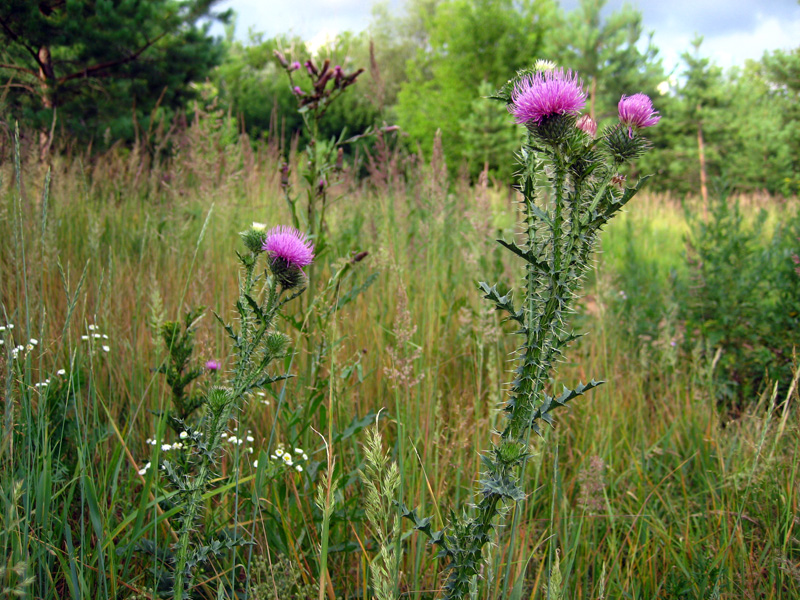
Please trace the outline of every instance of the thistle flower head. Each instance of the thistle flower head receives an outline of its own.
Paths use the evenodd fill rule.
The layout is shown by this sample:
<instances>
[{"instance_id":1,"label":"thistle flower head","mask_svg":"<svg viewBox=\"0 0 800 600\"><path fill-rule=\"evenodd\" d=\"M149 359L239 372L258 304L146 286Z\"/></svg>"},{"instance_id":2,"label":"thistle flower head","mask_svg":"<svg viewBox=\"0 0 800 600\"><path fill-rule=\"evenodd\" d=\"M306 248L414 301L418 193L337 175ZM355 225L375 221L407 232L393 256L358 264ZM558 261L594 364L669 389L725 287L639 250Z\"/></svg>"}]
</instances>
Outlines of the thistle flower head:
<instances>
[{"instance_id":1,"label":"thistle flower head","mask_svg":"<svg viewBox=\"0 0 800 600\"><path fill-rule=\"evenodd\" d=\"M221 365L218 361L212 359L212 360L207 361L205 364L205 368L210 371L215 371L219 370Z\"/></svg>"},{"instance_id":2,"label":"thistle flower head","mask_svg":"<svg viewBox=\"0 0 800 600\"><path fill-rule=\"evenodd\" d=\"M621 122L629 128L629 135L632 135L632 127L641 128L653 126L659 122L660 118L658 111L654 111L651 99L646 94L638 93L631 96L625 96L624 94L618 104L619 117Z\"/></svg>"},{"instance_id":3,"label":"thistle flower head","mask_svg":"<svg viewBox=\"0 0 800 600\"><path fill-rule=\"evenodd\" d=\"M513 114L517 123L522 124L540 126L545 119L560 115L575 115L585 106L586 96L577 74L560 68L551 70L542 71L521 78L514 87L511 97L512 103L509 107L509 111Z\"/></svg>"},{"instance_id":4,"label":"thistle flower head","mask_svg":"<svg viewBox=\"0 0 800 600\"><path fill-rule=\"evenodd\" d=\"M276 226L268 232L262 249L269 252L273 259L281 259L291 266L301 268L310 265L314 258L314 244L310 242L305 234L289 226Z\"/></svg>"},{"instance_id":5,"label":"thistle flower head","mask_svg":"<svg viewBox=\"0 0 800 600\"><path fill-rule=\"evenodd\" d=\"M314 258L314 248L313 244L306 235L291 227L285 226L278 226L268 232L262 249L270 254L269 264L271 271L285 290L301 287L304 283L306 278L302 268L311 264Z\"/></svg>"}]
</instances>

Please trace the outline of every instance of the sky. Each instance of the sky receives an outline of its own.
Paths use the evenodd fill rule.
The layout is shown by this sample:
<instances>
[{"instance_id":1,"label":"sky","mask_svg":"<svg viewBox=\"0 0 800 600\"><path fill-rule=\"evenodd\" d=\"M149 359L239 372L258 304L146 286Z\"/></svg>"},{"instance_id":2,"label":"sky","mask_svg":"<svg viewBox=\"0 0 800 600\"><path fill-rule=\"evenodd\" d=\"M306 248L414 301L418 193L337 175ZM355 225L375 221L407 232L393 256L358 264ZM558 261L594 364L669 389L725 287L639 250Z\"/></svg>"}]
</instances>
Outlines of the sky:
<instances>
[{"instance_id":1,"label":"sky","mask_svg":"<svg viewBox=\"0 0 800 600\"><path fill-rule=\"evenodd\" d=\"M759 59L767 51L795 48L800 45L800 3L795 0L634 0L630 3L642 12L645 33L653 32L653 42L659 48L667 71L679 66L681 53L691 49L691 40L698 34L704 37L701 53L725 68L744 64L746 59ZM283 33L294 33L316 46L342 30L359 31L366 29L370 22L372 2L365 0L221 0L216 9L232 8L237 12L236 38L246 40L250 30L263 33L268 37ZM610 12L621 7L624 0L609 0L605 10ZM568 10L578 5L578 0L561 0L562 7ZM402 0L392 0L392 6L402 10Z\"/></svg>"}]
</instances>

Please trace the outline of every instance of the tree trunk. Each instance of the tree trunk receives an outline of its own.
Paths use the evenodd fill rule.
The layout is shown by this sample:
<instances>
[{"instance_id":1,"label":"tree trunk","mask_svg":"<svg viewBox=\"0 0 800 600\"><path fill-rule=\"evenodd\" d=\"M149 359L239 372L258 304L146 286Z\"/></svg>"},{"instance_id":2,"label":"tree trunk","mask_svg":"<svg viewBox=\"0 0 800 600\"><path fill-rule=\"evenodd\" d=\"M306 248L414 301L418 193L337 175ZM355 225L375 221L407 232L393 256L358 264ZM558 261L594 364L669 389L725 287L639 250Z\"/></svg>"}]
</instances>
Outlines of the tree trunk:
<instances>
[{"instance_id":1,"label":"tree trunk","mask_svg":"<svg viewBox=\"0 0 800 600\"><path fill-rule=\"evenodd\" d=\"M700 171L700 186L701 196L703 203L704 211L706 210L708 202L707 181L707 174L704 147L704 139L703 134L702 121L698 121L697 126L697 135L698 151Z\"/></svg>"},{"instance_id":2,"label":"tree trunk","mask_svg":"<svg viewBox=\"0 0 800 600\"><path fill-rule=\"evenodd\" d=\"M41 46L38 52L39 64L40 96L43 108L50 110L53 116L50 128L44 127L39 131L39 140L40 160L44 161L47 157L53 140L53 135L55 123L55 105L53 84L55 77L51 54L48 46Z\"/></svg>"}]
</instances>

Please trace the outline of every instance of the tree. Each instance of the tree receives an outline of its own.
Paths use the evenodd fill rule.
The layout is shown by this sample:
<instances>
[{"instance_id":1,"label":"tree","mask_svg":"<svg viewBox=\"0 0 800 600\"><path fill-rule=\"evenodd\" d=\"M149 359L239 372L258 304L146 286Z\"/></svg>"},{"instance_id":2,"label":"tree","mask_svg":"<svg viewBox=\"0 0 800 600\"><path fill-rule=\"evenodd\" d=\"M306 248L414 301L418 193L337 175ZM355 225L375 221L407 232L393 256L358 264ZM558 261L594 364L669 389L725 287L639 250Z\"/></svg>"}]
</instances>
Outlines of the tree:
<instances>
[{"instance_id":1,"label":"tree","mask_svg":"<svg viewBox=\"0 0 800 600\"><path fill-rule=\"evenodd\" d=\"M788 151L790 163L789 170L784 177L789 179L784 193L800 193L800 46L791 51L776 51L770 54L765 54L762 60L763 67L762 72L764 78L771 86L770 103L774 108L775 112L780 115L781 126L777 135L780 140L782 147Z\"/></svg>"},{"instance_id":2,"label":"tree","mask_svg":"<svg viewBox=\"0 0 800 600\"><path fill-rule=\"evenodd\" d=\"M221 47L209 34L210 23L200 24L201 19L209 17L227 21L231 11L212 15L211 9L216 0L39 0L6 0L0 7L0 70L8 81L6 87L15 93L11 99L11 107L15 117L35 127L40 133L40 149L43 155L48 153L57 119L68 133L80 137L92 137L101 124L119 129L121 120L144 119L155 106L174 107L181 106L192 93L187 84L202 79L221 58Z\"/></svg>"},{"instance_id":3,"label":"tree","mask_svg":"<svg viewBox=\"0 0 800 600\"><path fill-rule=\"evenodd\" d=\"M407 65L407 80L400 89L397 108L398 124L430 154L436 129L442 131L442 140L450 155L448 163L457 169L465 155L464 126L479 95L479 86L485 81L496 90L519 69L531 66L534 60L548 55L548 34L556 20L557 5L552 2L501 0L447 0L437 5L433 16L426 19L429 35L426 44L418 48L416 55ZM483 163L470 165L473 173L481 171Z\"/></svg>"},{"instance_id":4,"label":"tree","mask_svg":"<svg viewBox=\"0 0 800 600\"><path fill-rule=\"evenodd\" d=\"M632 89L653 96L659 82L664 79L663 69L657 57L657 50L651 43L643 54L636 46L642 34L642 13L627 4L604 20L600 14L608 0L581 0L579 6L573 11L567 14L561 25L559 39L567 42L557 51L558 62L578 72L584 81L589 93L589 114L594 119L598 119L596 106L599 98L602 109L608 114L616 114L616 106L623 93L630 94Z\"/></svg>"}]
</instances>

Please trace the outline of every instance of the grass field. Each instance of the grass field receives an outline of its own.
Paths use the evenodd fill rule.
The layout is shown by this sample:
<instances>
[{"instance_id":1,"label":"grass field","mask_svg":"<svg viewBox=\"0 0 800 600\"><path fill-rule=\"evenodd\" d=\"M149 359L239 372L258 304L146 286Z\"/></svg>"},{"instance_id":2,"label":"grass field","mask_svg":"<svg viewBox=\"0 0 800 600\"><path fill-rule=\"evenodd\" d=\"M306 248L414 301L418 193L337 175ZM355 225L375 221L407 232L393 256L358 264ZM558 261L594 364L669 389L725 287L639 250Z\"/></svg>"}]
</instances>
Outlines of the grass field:
<instances>
[{"instance_id":1,"label":"grass field","mask_svg":"<svg viewBox=\"0 0 800 600\"><path fill-rule=\"evenodd\" d=\"M2 507L0 587L35 598L153 598L178 509L143 465L157 462L161 443L177 442L161 414L170 406L170 390L156 369L167 356L157 328L195 306L208 307L198 326L195 365L214 358L229 370L227 338L210 311L230 320L237 292L239 233L253 222L288 223L274 147L220 146L197 132L168 167L152 166L138 154L118 151L93 160L56 158L45 194L45 168L24 156L19 184L13 163L2 165L0 195L0 323L12 323L0 356L4 411L0 484ZM231 551L199 576L198 595L223 597L249 579L252 598L360 597L371 598L367 570L377 551L374 533L365 521L360 477L367 431L376 421L401 475L398 499L441 524L449 508L469 501L504 391L515 338L481 300L477 281L517 283L518 265L497 250L494 238L514 236L515 196L501 185L445 184L436 169L416 161L401 178L387 162L377 176L341 185L328 217L330 251L316 267L320 315L352 287L373 282L308 340L286 321L295 351L284 363L297 377L273 386L273 395L253 396L234 425L254 441L233 445L219 468L218 493L208 495L199 531L219 536L250 535L256 544ZM676 199L644 194L605 232L592 277L573 323L588 335L572 347L552 386L598 378L607 382L556 416L557 426L534 443L535 457L527 466L533 494L517 506L489 555L494 568L478 584L475 598L500 598L505 571L513 584L525 572L518 598L760 599L800 597L797 390L773 398L768 388L735 419L726 419L716 408L713 372L716 354L683 330L675 307L686 301L673 282L686 281L685 216ZM434 550L404 522L399 587L406 598L435 598L442 581ZM329 466L323 438L330 444L339 489L329 497L333 508L325 553L330 581L320 577L322 513L313 500ZM269 465L277 444L308 453L303 472ZM370 254L351 268L343 285L322 289L337 265L363 250ZM38 341L12 361L10 348ZM207 387L218 376L208 372L194 384ZM526 542L508 550L511 531ZM779 216L770 201L758 201Z\"/></svg>"}]
</instances>

